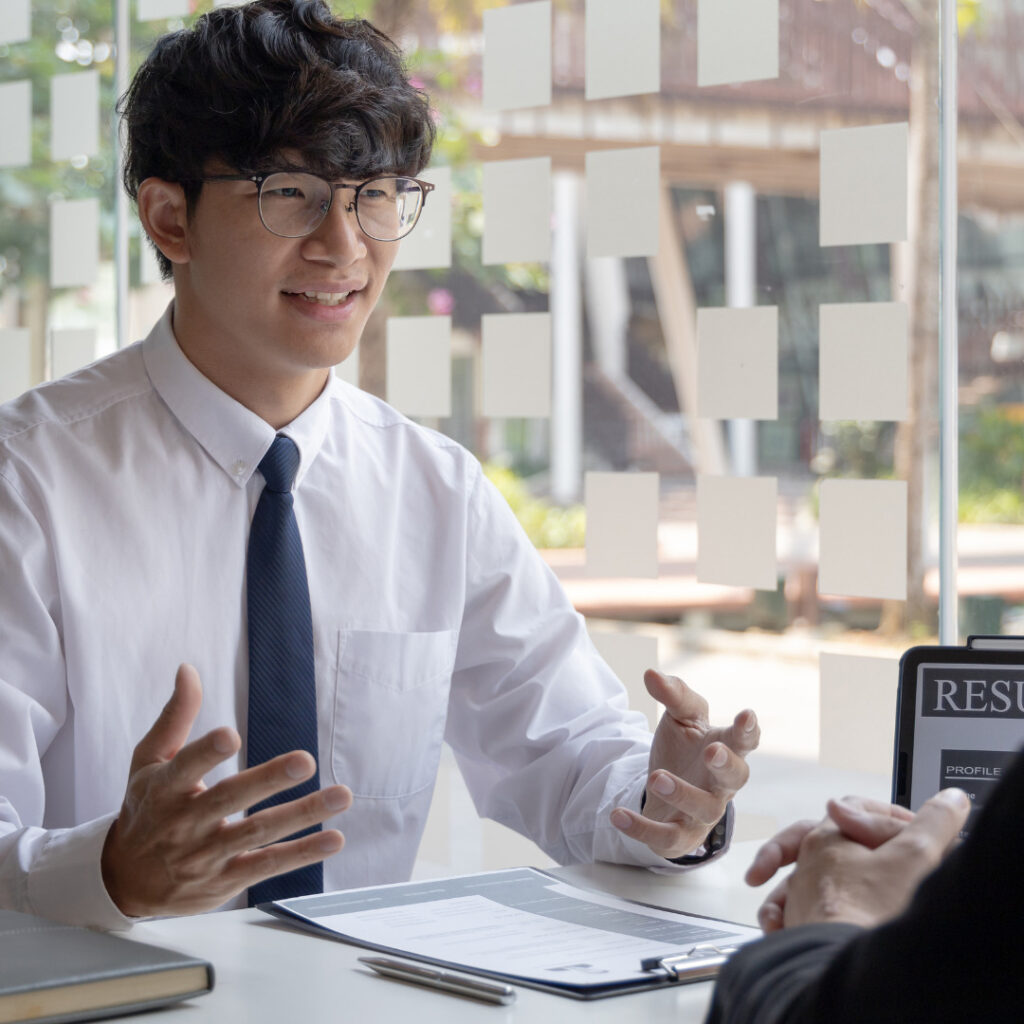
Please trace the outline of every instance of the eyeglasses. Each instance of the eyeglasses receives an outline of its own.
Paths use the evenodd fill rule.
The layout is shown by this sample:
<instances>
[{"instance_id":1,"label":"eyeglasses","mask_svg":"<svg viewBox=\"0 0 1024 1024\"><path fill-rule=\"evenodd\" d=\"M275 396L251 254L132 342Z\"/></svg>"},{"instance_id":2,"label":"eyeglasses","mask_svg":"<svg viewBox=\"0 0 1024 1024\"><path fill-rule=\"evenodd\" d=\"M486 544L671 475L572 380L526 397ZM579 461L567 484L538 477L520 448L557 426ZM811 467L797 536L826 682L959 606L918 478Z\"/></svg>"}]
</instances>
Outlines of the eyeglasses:
<instances>
[{"instance_id":1,"label":"eyeglasses","mask_svg":"<svg viewBox=\"0 0 1024 1024\"><path fill-rule=\"evenodd\" d=\"M355 185L331 182L313 173L294 171L280 171L262 175L215 175L196 180L197 182L252 181L258 185L258 209L261 222L268 231L281 237L294 238L310 235L324 221L332 205L335 191L350 188L354 195L346 210L354 211L360 228L370 238L380 241L397 241L409 234L418 220L427 196L436 186L415 178L400 176L383 176Z\"/></svg>"}]
</instances>

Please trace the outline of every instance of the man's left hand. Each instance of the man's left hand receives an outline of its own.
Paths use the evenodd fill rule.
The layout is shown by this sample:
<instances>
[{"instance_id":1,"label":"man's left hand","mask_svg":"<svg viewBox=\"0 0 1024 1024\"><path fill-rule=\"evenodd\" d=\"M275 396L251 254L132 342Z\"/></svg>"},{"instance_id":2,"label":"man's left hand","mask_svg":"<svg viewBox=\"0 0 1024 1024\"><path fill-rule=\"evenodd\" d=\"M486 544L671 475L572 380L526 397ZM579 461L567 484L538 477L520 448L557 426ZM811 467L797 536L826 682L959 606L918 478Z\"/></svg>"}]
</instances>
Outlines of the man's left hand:
<instances>
[{"instance_id":1,"label":"man's left hand","mask_svg":"<svg viewBox=\"0 0 1024 1024\"><path fill-rule=\"evenodd\" d=\"M730 727L712 727L709 722L707 701L678 678L648 669L643 679L650 695L666 708L654 735L644 807L642 814L619 807L612 812L612 823L629 837L639 840L660 856L670 860L690 853L704 843L725 812L728 803L747 780L750 772L744 757L758 746L760 735L756 714L750 709L739 712Z\"/></svg>"}]
</instances>

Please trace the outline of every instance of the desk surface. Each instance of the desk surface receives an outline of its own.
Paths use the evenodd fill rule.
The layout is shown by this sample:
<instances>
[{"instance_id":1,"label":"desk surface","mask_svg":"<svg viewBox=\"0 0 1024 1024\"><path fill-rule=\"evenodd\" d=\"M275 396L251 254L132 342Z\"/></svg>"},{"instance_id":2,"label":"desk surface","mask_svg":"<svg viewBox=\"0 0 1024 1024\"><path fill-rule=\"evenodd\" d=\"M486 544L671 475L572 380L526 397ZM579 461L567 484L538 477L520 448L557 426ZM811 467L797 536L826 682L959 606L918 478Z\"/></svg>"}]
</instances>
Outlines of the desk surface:
<instances>
[{"instance_id":1,"label":"desk surface","mask_svg":"<svg viewBox=\"0 0 1024 1024\"><path fill-rule=\"evenodd\" d=\"M131 1018L163 1024L236 1024L320 1024L324 1022L414 1022L418 1024L460 1024L491 1021L495 1024L563 1024L643 1021L647 1024L697 1024L704 1018L713 986L706 982L587 1003L520 987L515 1005L499 1007L381 978L356 962L367 950L292 929L255 910L240 910L194 917L162 920L136 926L130 937L165 945L208 959L215 967L216 983L213 993L170 1010ZM601 864L557 868L551 872L581 885L610 891L627 898L752 924L763 893L743 886L742 876L759 843L739 843L720 861L685 874L662 875L638 869Z\"/></svg>"}]
</instances>

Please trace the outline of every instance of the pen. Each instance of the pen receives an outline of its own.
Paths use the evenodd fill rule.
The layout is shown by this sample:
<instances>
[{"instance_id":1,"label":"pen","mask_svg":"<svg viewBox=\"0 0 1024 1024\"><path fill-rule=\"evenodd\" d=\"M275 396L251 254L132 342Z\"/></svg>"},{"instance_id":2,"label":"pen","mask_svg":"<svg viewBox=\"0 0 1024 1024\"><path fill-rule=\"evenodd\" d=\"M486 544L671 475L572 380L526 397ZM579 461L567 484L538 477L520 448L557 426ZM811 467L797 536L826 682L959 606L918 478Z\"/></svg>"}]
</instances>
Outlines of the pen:
<instances>
[{"instance_id":1,"label":"pen","mask_svg":"<svg viewBox=\"0 0 1024 1024\"><path fill-rule=\"evenodd\" d=\"M509 1004L515 1001L516 993L512 987L499 983L491 983L429 967L382 957L360 957L359 961L383 976L442 990L497 1004Z\"/></svg>"}]
</instances>

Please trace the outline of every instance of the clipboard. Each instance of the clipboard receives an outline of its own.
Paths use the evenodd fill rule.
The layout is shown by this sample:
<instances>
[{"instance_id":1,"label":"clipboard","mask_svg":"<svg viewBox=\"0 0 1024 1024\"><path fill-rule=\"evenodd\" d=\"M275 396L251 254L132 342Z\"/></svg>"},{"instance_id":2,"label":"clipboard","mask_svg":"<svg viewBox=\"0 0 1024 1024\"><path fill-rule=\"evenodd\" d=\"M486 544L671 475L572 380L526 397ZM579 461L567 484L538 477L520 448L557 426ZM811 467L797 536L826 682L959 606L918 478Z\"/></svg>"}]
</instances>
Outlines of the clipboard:
<instances>
[{"instance_id":1,"label":"clipboard","mask_svg":"<svg viewBox=\"0 0 1024 1024\"><path fill-rule=\"evenodd\" d=\"M438 967L583 1000L591 1000L711 979L739 947L760 937L760 929L724 920L671 910L576 886L535 868L518 868L450 878L364 888L260 904L258 909L296 926L332 939ZM524 969L514 955L498 960L485 948L455 958L445 950L432 952L430 942L400 941L372 923L382 920L422 920L424 933L449 934L463 927L463 920L451 914L452 903L470 898L489 900L482 921L494 912L494 943L499 947L508 929L509 947L532 948L545 962L536 969ZM603 929L608 935L593 941L611 951L605 961L573 948L567 956L565 942L572 935L560 930L560 922L598 935ZM547 944L532 933L531 916L537 916L537 935L546 936ZM669 941L690 934L693 941ZM518 919L508 916L509 909L521 914ZM643 947L647 955L633 955Z\"/></svg>"},{"instance_id":2,"label":"clipboard","mask_svg":"<svg viewBox=\"0 0 1024 1024\"><path fill-rule=\"evenodd\" d=\"M900 661L892 787L892 802L916 811L922 803L944 787L956 786L965 790L972 799L972 812L961 835L966 837L987 797L1024 744L1024 637L979 635L969 637L965 646L917 646L906 651Z\"/></svg>"}]
</instances>

